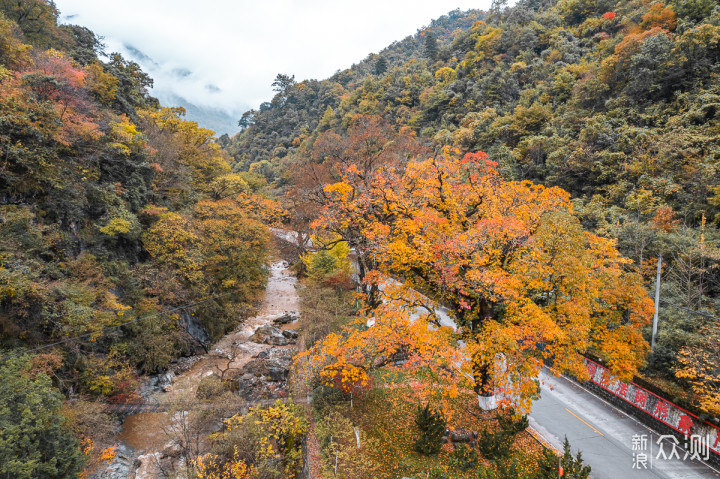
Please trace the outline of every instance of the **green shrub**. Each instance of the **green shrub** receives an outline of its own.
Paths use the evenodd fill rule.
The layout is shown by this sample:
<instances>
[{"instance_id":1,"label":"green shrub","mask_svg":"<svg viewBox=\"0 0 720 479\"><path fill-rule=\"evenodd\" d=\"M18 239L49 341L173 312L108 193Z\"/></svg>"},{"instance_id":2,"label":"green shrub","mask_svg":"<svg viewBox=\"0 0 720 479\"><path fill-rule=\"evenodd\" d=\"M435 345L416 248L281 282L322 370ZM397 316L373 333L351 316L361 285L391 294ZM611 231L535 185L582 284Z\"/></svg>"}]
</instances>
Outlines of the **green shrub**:
<instances>
[{"instance_id":1,"label":"green shrub","mask_svg":"<svg viewBox=\"0 0 720 479\"><path fill-rule=\"evenodd\" d=\"M78 443L66 426L66 418L61 414L62 396L46 373L32 374L27 356L20 358L11 358L0 364L0 438L0 477L18 479L45 478L50 479L76 477L81 471L84 459Z\"/></svg>"},{"instance_id":2,"label":"green shrub","mask_svg":"<svg viewBox=\"0 0 720 479\"><path fill-rule=\"evenodd\" d=\"M336 405L349 400L349 395L337 388L329 385L320 385L315 387L312 394L312 403L313 407L316 411L320 412L331 406Z\"/></svg>"},{"instance_id":3,"label":"green shrub","mask_svg":"<svg viewBox=\"0 0 720 479\"><path fill-rule=\"evenodd\" d=\"M447 472L443 470L439 467L436 468L426 473L425 477L428 479L451 479L451 477Z\"/></svg>"},{"instance_id":4,"label":"green shrub","mask_svg":"<svg viewBox=\"0 0 720 479\"><path fill-rule=\"evenodd\" d=\"M516 420L514 416L514 411L510 410L507 414L499 413L496 416L500 429L505 432L514 436L515 435L524 430L529 426L529 422L527 416L525 415Z\"/></svg>"},{"instance_id":5,"label":"green shrub","mask_svg":"<svg viewBox=\"0 0 720 479\"><path fill-rule=\"evenodd\" d=\"M225 393L226 387L222 380L217 376L213 374L202 378L196 390L196 397L201 400L215 398Z\"/></svg>"},{"instance_id":6,"label":"green shrub","mask_svg":"<svg viewBox=\"0 0 720 479\"><path fill-rule=\"evenodd\" d=\"M516 457L507 457L496 462L493 469L489 469L481 470L477 477L480 479L531 479L533 476L525 470L519 462Z\"/></svg>"},{"instance_id":7,"label":"green shrub","mask_svg":"<svg viewBox=\"0 0 720 479\"><path fill-rule=\"evenodd\" d=\"M419 407L416 415L415 422L420 431L420 435L414 445L415 450L420 453L429 455L438 453L442 446L447 423L443 416L438 411L430 409L429 404L424 407Z\"/></svg>"},{"instance_id":8,"label":"green shrub","mask_svg":"<svg viewBox=\"0 0 720 479\"><path fill-rule=\"evenodd\" d=\"M488 432L486 429L480 432L478 439L478 446L481 453L486 459L493 460L505 457L509 455L516 435L501 430L497 432Z\"/></svg>"},{"instance_id":9,"label":"green shrub","mask_svg":"<svg viewBox=\"0 0 720 479\"><path fill-rule=\"evenodd\" d=\"M465 472L476 468L478 463L478 454L476 449L465 444L459 444L450 456L450 463L454 469Z\"/></svg>"},{"instance_id":10,"label":"green shrub","mask_svg":"<svg viewBox=\"0 0 720 479\"><path fill-rule=\"evenodd\" d=\"M582 456L580 450L573 458L569 442L565 436L563 449L563 453L559 461L564 471L563 479L587 479L591 471L591 467L583 464ZM535 479L552 479L557 478L558 472L558 458L554 452L549 449L546 449L543 456L539 460Z\"/></svg>"}]
</instances>

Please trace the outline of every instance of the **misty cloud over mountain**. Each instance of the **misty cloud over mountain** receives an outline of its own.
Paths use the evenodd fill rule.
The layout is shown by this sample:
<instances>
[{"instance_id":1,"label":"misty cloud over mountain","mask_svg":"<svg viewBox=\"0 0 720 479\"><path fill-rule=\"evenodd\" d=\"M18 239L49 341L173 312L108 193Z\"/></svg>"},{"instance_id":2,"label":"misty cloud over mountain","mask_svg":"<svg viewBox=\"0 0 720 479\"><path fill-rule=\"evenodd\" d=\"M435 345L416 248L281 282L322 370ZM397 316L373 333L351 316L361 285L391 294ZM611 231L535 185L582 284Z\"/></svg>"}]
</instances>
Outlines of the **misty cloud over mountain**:
<instances>
[{"instance_id":1,"label":"misty cloud over mountain","mask_svg":"<svg viewBox=\"0 0 720 479\"><path fill-rule=\"evenodd\" d=\"M298 79L326 79L339 69L349 67L391 43L413 34L423 25L455 8L464 9L490 7L490 0L455 0L451 2L438 2L434 0L408 0L393 2L370 0L358 5L326 0L257 2L221 0L201 5L191 0L176 0L172 3L129 0L112 5L112 15L108 14L108 2L85 0L56 0L62 22L83 25L104 37L107 52L119 52L140 65L154 80L153 95L164 101L188 100L183 106L218 112L234 119L220 131L237 131L237 121L245 111L271 99L273 95L271 84L278 73L293 75Z\"/></svg>"},{"instance_id":2,"label":"misty cloud over mountain","mask_svg":"<svg viewBox=\"0 0 720 479\"><path fill-rule=\"evenodd\" d=\"M204 127L212 129L219 135L226 133L232 135L239 130L237 123L242 113L250 108L248 105L233 105L223 100L222 95L223 89L213 83L208 83L207 78L203 78L197 75L189 68L185 66L178 66L172 61L157 61L134 45L123 42L119 49L111 49L109 44L107 51L120 51L126 58L135 62L154 79L152 95L158 98L164 106L183 106L186 110L188 119L196 121ZM189 100L186 96L190 96L194 100Z\"/></svg>"}]
</instances>

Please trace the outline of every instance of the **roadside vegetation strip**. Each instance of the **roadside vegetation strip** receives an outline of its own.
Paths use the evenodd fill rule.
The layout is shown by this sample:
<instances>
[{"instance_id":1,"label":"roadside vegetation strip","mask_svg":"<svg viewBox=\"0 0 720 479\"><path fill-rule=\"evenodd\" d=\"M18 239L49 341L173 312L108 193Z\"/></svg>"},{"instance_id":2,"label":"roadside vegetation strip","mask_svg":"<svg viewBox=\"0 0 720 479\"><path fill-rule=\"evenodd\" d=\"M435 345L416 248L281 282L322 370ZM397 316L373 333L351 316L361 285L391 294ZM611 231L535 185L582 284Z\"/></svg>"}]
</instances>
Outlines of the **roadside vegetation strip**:
<instances>
[{"instance_id":1,"label":"roadside vegetation strip","mask_svg":"<svg viewBox=\"0 0 720 479\"><path fill-rule=\"evenodd\" d=\"M536 430L531 423L526 430L531 437L536 440L539 444L548 449L552 451L557 455L561 454L561 451L544 438L542 434Z\"/></svg>"},{"instance_id":2,"label":"roadside vegetation strip","mask_svg":"<svg viewBox=\"0 0 720 479\"><path fill-rule=\"evenodd\" d=\"M428 456L420 455L412 448L418 435L414 417L418 406L437 404L442 392L426 383L430 378L403 370L393 356L382 360L383 366L373 368L368 386L355 391L353 395L331 378L311 384L315 387L314 401L310 416L311 428L307 439L308 449L306 458L313 473L319 465L316 478L324 474L351 477L393 478L438 472L456 472L457 449L478 441L477 436L482 431L487 431L490 443L499 432L495 413L487 413L477 409L477 397L472 389L458 389L457 397L449 399L448 424L451 433L446 439L439 455ZM300 292L302 300L301 333L299 344L308 347L328 334L341 332L354 318L352 291L346 292L326 284L336 285L334 270L326 270L324 276L311 269L321 267L324 261L308 261L310 269ZM528 431L517 435L507 452L523 470L532 471L548 449ZM496 468L495 459L481 458L475 466L492 469ZM387 278L392 290L404 289L398 281ZM465 443L450 442L451 437L469 441ZM428 305L432 302L424 297L419 301ZM479 451L474 444L468 451ZM298 364L300 368L305 357L301 357ZM392 296L397 291L385 291ZM420 295L412 290L412 296Z\"/></svg>"},{"instance_id":3,"label":"roadside vegetation strip","mask_svg":"<svg viewBox=\"0 0 720 479\"><path fill-rule=\"evenodd\" d=\"M317 340L332 332L336 332L340 325L350 320L353 313L352 300L353 290L346 291L341 288L322 286L322 279L318 282L308 277L303 282L302 286L299 290L300 302L300 316L298 346L300 352L304 351ZM295 358L295 365L290 375L297 397L304 397L308 405L306 409L309 423L309 431L306 440L306 450L305 461L311 477L321 477L322 463L322 447L317 437L317 423L318 417L312 405L313 387L303 378L299 377L299 372L307 360L307 357ZM288 237L292 239L295 235L287 234L283 238L286 242Z\"/></svg>"}]
</instances>

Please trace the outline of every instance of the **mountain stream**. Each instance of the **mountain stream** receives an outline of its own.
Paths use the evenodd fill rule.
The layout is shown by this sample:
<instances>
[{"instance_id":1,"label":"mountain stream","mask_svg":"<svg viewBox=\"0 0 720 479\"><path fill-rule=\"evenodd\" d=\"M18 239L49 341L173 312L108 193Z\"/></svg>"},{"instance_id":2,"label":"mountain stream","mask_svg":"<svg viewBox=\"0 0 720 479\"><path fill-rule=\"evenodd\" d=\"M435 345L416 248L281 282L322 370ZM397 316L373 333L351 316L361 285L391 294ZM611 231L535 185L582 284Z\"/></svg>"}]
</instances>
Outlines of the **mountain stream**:
<instances>
[{"instance_id":1,"label":"mountain stream","mask_svg":"<svg viewBox=\"0 0 720 479\"><path fill-rule=\"evenodd\" d=\"M267 401L287 394L283 379L276 377L278 368L284 368L279 373L281 377L288 367L294 350L292 346L293 339L284 344L283 337L292 338L299 311L299 300L296 288L296 278L287 268L287 262L277 261L270 266L270 274L263 300L257 315L242 322L236 329L219 340L207 354L182 359L166 373L149 381L153 386L145 389L146 404L169 405L182 401L194 400L200 381L206 376L219 373L218 368L246 372L239 380L242 389L243 380L254 389L246 395L249 402L253 401L255 392L262 390L258 398ZM172 438L177 429L178 416L188 415L187 411L176 412L173 416L161 409L173 409L159 406L160 412L141 412L126 416L117 439L119 444L115 459L104 469L92 475L98 479L148 479L165 477L165 471L182 465L178 445ZM258 343L256 332L260 327L271 328L276 341L272 344ZM274 357L276 366L270 373L262 367L264 363L272 363Z\"/></svg>"}]
</instances>

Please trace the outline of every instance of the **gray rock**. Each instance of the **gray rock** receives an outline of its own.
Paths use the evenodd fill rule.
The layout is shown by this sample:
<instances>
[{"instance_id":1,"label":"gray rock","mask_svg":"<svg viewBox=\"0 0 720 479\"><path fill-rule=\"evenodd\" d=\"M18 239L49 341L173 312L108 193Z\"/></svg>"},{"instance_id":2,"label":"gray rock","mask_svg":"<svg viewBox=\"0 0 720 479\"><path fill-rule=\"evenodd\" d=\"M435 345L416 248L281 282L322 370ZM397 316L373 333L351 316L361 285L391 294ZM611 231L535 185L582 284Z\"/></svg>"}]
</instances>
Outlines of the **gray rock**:
<instances>
[{"instance_id":1,"label":"gray rock","mask_svg":"<svg viewBox=\"0 0 720 479\"><path fill-rule=\"evenodd\" d=\"M298 330L292 329L282 330L282 335L287 338L290 339L297 339L299 335Z\"/></svg>"},{"instance_id":2,"label":"gray rock","mask_svg":"<svg viewBox=\"0 0 720 479\"><path fill-rule=\"evenodd\" d=\"M179 326L200 344L206 344L210 339L203 325L191 314L184 310L179 313Z\"/></svg>"},{"instance_id":3,"label":"gray rock","mask_svg":"<svg viewBox=\"0 0 720 479\"><path fill-rule=\"evenodd\" d=\"M177 360L177 362L171 365L172 370L175 371L176 374L184 372L189 371L196 362L202 360L202 356L194 356L182 357Z\"/></svg>"},{"instance_id":4,"label":"gray rock","mask_svg":"<svg viewBox=\"0 0 720 479\"><path fill-rule=\"evenodd\" d=\"M181 456L182 452L182 448L176 441L172 440L166 444L161 454L161 458L177 458Z\"/></svg>"},{"instance_id":5,"label":"gray rock","mask_svg":"<svg viewBox=\"0 0 720 479\"><path fill-rule=\"evenodd\" d=\"M256 377L265 377L272 381L282 381L286 380L289 374L289 363L279 359L254 359L245 364L241 371L242 374L241 379L249 375Z\"/></svg>"},{"instance_id":6,"label":"gray rock","mask_svg":"<svg viewBox=\"0 0 720 479\"><path fill-rule=\"evenodd\" d=\"M266 325L257 328L254 333L249 339L250 341L262 344L268 344L278 346L283 346L288 344L287 337L283 336L282 331L277 328Z\"/></svg>"},{"instance_id":7,"label":"gray rock","mask_svg":"<svg viewBox=\"0 0 720 479\"><path fill-rule=\"evenodd\" d=\"M242 377L238 382L238 394L244 399L248 401L254 401L264 399L275 399L287 396L286 381L270 381L270 377L260 377L252 376L249 378Z\"/></svg>"},{"instance_id":8,"label":"gray rock","mask_svg":"<svg viewBox=\"0 0 720 479\"><path fill-rule=\"evenodd\" d=\"M267 350L269 360L270 359L275 359L280 361L287 365L288 369L291 363L294 356L297 352L297 350L293 348L271 348Z\"/></svg>"},{"instance_id":9,"label":"gray rock","mask_svg":"<svg viewBox=\"0 0 720 479\"><path fill-rule=\"evenodd\" d=\"M124 445L120 444L116 449L116 454L112 461L104 467L99 470L94 472L90 477L93 479L125 479L131 476L131 472L134 472L136 468L132 450Z\"/></svg>"},{"instance_id":10,"label":"gray rock","mask_svg":"<svg viewBox=\"0 0 720 479\"><path fill-rule=\"evenodd\" d=\"M241 371L242 374L241 379L244 379L248 376L254 377L257 376L262 376L267 374L268 370L265 359L253 359L244 365Z\"/></svg>"},{"instance_id":11,"label":"gray rock","mask_svg":"<svg viewBox=\"0 0 720 479\"><path fill-rule=\"evenodd\" d=\"M168 372L160 376L158 381L158 385L163 392L168 392L170 387L174 380L176 374L172 371L168 371Z\"/></svg>"},{"instance_id":12,"label":"gray rock","mask_svg":"<svg viewBox=\"0 0 720 479\"><path fill-rule=\"evenodd\" d=\"M271 336L267 338L264 342L264 344L267 344L275 346L284 346L290 344L290 342L285 336L281 335L282 336Z\"/></svg>"},{"instance_id":13,"label":"gray rock","mask_svg":"<svg viewBox=\"0 0 720 479\"><path fill-rule=\"evenodd\" d=\"M162 477L162 469L161 462L162 454L158 452L142 455L136 459L137 467L135 471L135 478Z\"/></svg>"},{"instance_id":14,"label":"gray rock","mask_svg":"<svg viewBox=\"0 0 720 479\"><path fill-rule=\"evenodd\" d=\"M285 313L285 314L279 317L274 319L273 322L277 324L288 324L293 322L297 320L299 318L295 315L290 313Z\"/></svg>"},{"instance_id":15,"label":"gray rock","mask_svg":"<svg viewBox=\"0 0 720 479\"><path fill-rule=\"evenodd\" d=\"M450 440L455 443L469 443L477 439L477 433L473 431L469 431L461 429L450 431Z\"/></svg>"},{"instance_id":16,"label":"gray rock","mask_svg":"<svg viewBox=\"0 0 720 479\"><path fill-rule=\"evenodd\" d=\"M241 377L237 380L238 392L245 400L252 401L262 399L273 399L287 397L286 383L295 350L283 348L270 348L265 353L254 358L244 365L239 373Z\"/></svg>"},{"instance_id":17,"label":"gray rock","mask_svg":"<svg viewBox=\"0 0 720 479\"><path fill-rule=\"evenodd\" d=\"M285 381L289 375L289 365L281 361L271 359L267 361L268 374L266 375L273 381Z\"/></svg>"}]
</instances>

